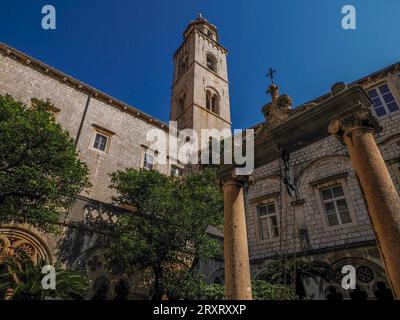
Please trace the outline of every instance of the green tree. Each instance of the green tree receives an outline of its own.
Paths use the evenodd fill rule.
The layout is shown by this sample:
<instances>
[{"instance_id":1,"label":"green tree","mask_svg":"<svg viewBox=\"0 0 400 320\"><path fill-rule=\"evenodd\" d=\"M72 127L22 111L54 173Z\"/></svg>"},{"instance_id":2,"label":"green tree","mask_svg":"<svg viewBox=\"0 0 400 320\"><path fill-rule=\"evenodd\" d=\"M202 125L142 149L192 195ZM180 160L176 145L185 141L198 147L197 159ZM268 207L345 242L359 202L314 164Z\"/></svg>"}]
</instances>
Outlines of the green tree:
<instances>
[{"instance_id":1,"label":"green tree","mask_svg":"<svg viewBox=\"0 0 400 320\"><path fill-rule=\"evenodd\" d=\"M119 205L129 205L135 209L130 213L119 216L112 233L115 238L111 243L112 251L117 259L121 259L126 267L134 266L143 270L150 270L154 280L153 299L160 299L163 294L173 298L192 298L200 288L200 277L196 273L199 260L206 259L221 253L220 244L206 233L207 226L221 226L223 222L223 197L219 188L214 169L205 169L201 172L195 172L181 178L170 177L155 171L128 169L112 174L112 188L116 190L117 194L114 198L114 202Z\"/></svg>"},{"instance_id":2,"label":"green tree","mask_svg":"<svg viewBox=\"0 0 400 320\"><path fill-rule=\"evenodd\" d=\"M55 224L63 213L75 202L77 194L90 185L88 179L88 167L76 157L73 139L69 137L68 132L64 130L57 124L51 111L54 107L48 102L32 99L32 106L28 106L16 101L11 96L0 96L0 223L28 223L46 232L55 232L57 229Z\"/></svg>"},{"instance_id":3,"label":"green tree","mask_svg":"<svg viewBox=\"0 0 400 320\"><path fill-rule=\"evenodd\" d=\"M276 259L267 261L264 268L263 279L273 284L280 284L295 285L296 294L301 298L307 298L304 286L303 285L303 281L308 278L312 278L317 283L322 279L328 282L337 282L336 276L329 264L321 261L312 261L305 259Z\"/></svg>"},{"instance_id":4,"label":"green tree","mask_svg":"<svg viewBox=\"0 0 400 320\"><path fill-rule=\"evenodd\" d=\"M260 280L252 281L252 290L253 300L294 300L298 299L298 298L292 287L276 284L271 284L265 281ZM212 300L221 300L225 299L225 289L223 285L215 284L210 285L203 285L201 290L201 294L205 299Z\"/></svg>"},{"instance_id":5,"label":"green tree","mask_svg":"<svg viewBox=\"0 0 400 320\"><path fill-rule=\"evenodd\" d=\"M44 290L41 284L43 277L42 268L47 264L43 259L34 264L29 257L22 255L20 259L12 257L8 257L1 262L0 285L0 300L9 288L13 289L13 300L45 300L50 299L71 300L82 299L85 297L89 284L88 279L79 271L72 269L64 269L59 265L55 266L56 276L56 286L55 290Z\"/></svg>"}]
</instances>

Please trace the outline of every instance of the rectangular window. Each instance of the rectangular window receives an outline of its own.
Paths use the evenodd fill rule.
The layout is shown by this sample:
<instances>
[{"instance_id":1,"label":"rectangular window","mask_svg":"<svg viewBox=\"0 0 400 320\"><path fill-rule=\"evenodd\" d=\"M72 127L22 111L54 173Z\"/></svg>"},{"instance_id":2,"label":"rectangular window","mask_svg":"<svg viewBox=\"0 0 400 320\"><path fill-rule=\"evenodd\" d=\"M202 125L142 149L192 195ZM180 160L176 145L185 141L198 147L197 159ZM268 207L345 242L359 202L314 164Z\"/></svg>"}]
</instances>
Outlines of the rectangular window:
<instances>
[{"instance_id":1,"label":"rectangular window","mask_svg":"<svg viewBox=\"0 0 400 320\"><path fill-rule=\"evenodd\" d=\"M171 176L174 176L179 177L183 175L183 171L182 168L178 167L179 166L172 165L171 168Z\"/></svg>"},{"instance_id":2,"label":"rectangular window","mask_svg":"<svg viewBox=\"0 0 400 320\"><path fill-rule=\"evenodd\" d=\"M108 138L108 137L102 134L98 133L96 133L96 137L95 138L93 147L97 149L102 151L106 151L107 144Z\"/></svg>"},{"instance_id":3,"label":"rectangular window","mask_svg":"<svg viewBox=\"0 0 400 320\"><path fill-rule=\"evenodd\" d=\"M152 155L145 151L144 156L143 168L147 170L152 170L153 168L154 159L153 155Z\"/></svg>"},{"instance_id":4,"label":"rectangular window","mask_svg":"<svg viewBox=\"0 0 400 320\"><path fill-rule=\"evenodd\" d=\"M385 115L399 110L399 108L392 94L388 85L384 84L367 92L371 98L376 115L380 117Z\"/></svg>"},{"instance_id":5,"label":"rectangular window","mask_svg":"<svg viewBox=\"0 0 400 320\"><path fill-rule=\"evenodd\" d=\"M335 226L350 223L352 222L346 199L341 185L335 185L335 186L323 189L320 191L325 212L328 226Z\"/></svg>"},{"instance_id":6,"label":"rectangular window","mask_svg":"<svg viewBox=\"0 0 400 320\"><path fill-rule=\"evenodd\" d=\"M271 239L279 237L278 222L277 215L274 202L272 202L267 204L258 206L257 209L260 239L263 240L267 239Z\"/></svg>"}]
</instances>

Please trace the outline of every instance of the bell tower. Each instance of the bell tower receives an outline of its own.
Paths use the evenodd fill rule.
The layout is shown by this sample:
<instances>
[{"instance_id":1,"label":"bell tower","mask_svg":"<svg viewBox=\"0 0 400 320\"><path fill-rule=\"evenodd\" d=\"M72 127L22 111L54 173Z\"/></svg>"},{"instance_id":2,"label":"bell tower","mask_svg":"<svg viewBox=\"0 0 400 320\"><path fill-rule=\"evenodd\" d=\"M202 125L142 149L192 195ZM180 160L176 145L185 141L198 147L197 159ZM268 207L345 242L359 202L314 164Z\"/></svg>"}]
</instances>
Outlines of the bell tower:
<instances>
[{"instance_id":1,"label":"bell tower","mask_svg":"<svg viewBox=\"0 0 400 320\"><path fill-rule=\"evenodd\" d=\"M200 129L231 129L230 106L227 66L227 50L219 44L218 37L217 28L199 14L198 18L190 23L183 34L183 42L174 54L174 72L172 90L170 113L170 121L177 121L178 130L189 128L194 129L198 134L200 138Z\"/></svg>"}]
</instances>

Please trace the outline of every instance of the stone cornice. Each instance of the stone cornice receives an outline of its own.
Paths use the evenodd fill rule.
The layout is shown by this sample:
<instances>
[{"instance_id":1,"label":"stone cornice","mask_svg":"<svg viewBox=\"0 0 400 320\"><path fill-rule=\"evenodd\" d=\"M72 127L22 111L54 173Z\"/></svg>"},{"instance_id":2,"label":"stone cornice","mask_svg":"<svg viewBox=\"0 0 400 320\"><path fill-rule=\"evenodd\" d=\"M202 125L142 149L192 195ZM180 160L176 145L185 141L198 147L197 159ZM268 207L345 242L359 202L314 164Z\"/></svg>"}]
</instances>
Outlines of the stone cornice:
<instances>
[{"instance_id":1,"label":"stone cornice","mask_svg":"<svg viewBox=\"0 0 400 320\"><path fill-rule=\"evenodd\" d=\"M194 103L193 105L199 108L200 108L216 117L228 124L231 125L231 122L230 122L223 118L219 115L218 114L213 112L210 110L209 110L203 106L202 106L198 104Z\"/></svg>"},{"instance_id":2,"label":"stone cornice","mask_svg":"<svg viewBox=\"0 0 400 320\"><path fill-rule=\"evenodd\" d=\"M276 127L266 131L264 135L255 139L255 167L258 167L280 157L275 143L280 143L282 149L285 149L291 152L329 136L328 127L333 120L340 118L345 114L351 114L361 110L369 109L371 104L368 96L364 90L358 86L354 86L324 101L320 104L301 113L293 115L287 121Z\"/></svg>"},{"instance_id":3,"label":"stone cornice","mask_svg":"<svg viewBox=\"0 0 400 320\"><path fill-rule=\"evenodd\" d=\"M195 106L211 114L221 120L230 125L232 123L223 118L219 115L205 108L205 107L195 103L192 103L194 104L186 108L185 109L174 121L177 121L185 114Z\"/></svg>"},{"instance_id":4,"label":"stone cornice","mask_svg":"<svg viewBox=\"0 0 400 320\"><path fill-rule=\"evenodd\" d=\"M228 54L228 50L223 46L213 39L211 38L202 31L196 28L194 28L198 35L202 36L203 38L208 40L212 43L220 50L225 54L227 55Z\"/></svg>"},{"instance_id":5,"label":"stone cornice","mask_svg":"<svg viewBox=\"0 0 400 320\"><path fill-rule=\"evenodd\" d=\"M225 79L221 76L215 72L211 70L204 65L197 61L195 61L193 62L206 70L212 74L217 77L224 82L229 85L229 81Z\"/></svg>"},{"instance_id":6,"label":"stone cornice","mask_svg":"<svg viewBox=\"0 0 400 320\"><path fill-rule=\"evenodd\" d=\"M260 202L267 200L273 199L277 199L279 197L280 193L281 192L278 191L274 192L270 192L257 197L251 198L248 199L248 203L252 204Z\"/></svg>"},{"instance_id":7,"label":"stone cornice","mask_svg":"<svg viewBox=\"0 0 400 320\"><path fill-rule=\"evenodd\" d=\"M315 180L309 183L313 189L318 188L322 185L326 184L327 183L336 181L340 179L345 179L348 177L349 173L347 171L341 173L325 177L324 178Z\"/></svg>"},{"instance_id":8,"label":"stone cornice","mask_svg":"<svg viewBox=\"0 0 400 320\"><path fill-rule=\"evenodd\" d=\"M400 61L397 62L382 69L376 71L368 75L356 80L352 82L347 85L349 87L360 85L366 85L370 83L373 84L380 79L382 79L389 74L400 73ZM319 104L328 99L332 96L331 93L326 93L314 99L302 104L295 107L293 111L297 112L301 112L303 108L307 108L309 106L313 104ZM261 126L264 123L258 123L250 127L251 129L255 129Z\"/></svg>"},{"instance_id":9,"label":"stone cornice","mask_svg":"<svg viewBox=\"0 0 400 320\"><path fill-rule=\"evenodd\" d=\"M131 115L164 130L168 130L168 125L160 120L149 115L113 97L78 80L60 71L13 48L3 43L0 43L0 52L3 52L6 56L11 57L17 61L39 71L46 76L51 77L63 83L68 85L85 94L91 94L93 99L97 99L107 104Z\"/></svg>"},{"instance_id":10,"label":"stone cornice","mask_svg":"<svg viewBox=\"0 0 400 320\"><path fill-rule=\"evenodd\" d=\"M183 46L185 44L192 34L197 32L200 35L207 38L207 39L220 49L223 53L227 55L228 54L228 50L216 41L215 40L211 38L199 29L195 27L194 27L187 36L182 43L174 53L173 55L174 59Z\"/></svg>"},{"instance_id":11,"label":"stone cornice","mask_svg":"<svg viewBox=\"0 0 400 320\"><path fill-rule=\"evenodd\" d=\"M383 78L389 74L394 73L400 72L400 61L381 69L376 71L368 75L356 80L352 82L347 85L349 87L360 85L363 85L377 81ZM320 103L325 100L331 97L331 93L327 93L316 98L303 104L298 106L296 109L314 103Z\"/></svg>"},{"instance_id":12,"label":"stone cornice","mask_svg":"<svg viewBox=\"0 0 400 320\"><path fill-rule=\"evenodd\" d=\"M254 158L255 162L254 167L258 168L270 162L280 158L280 153L277 146L280 145L281 150L286 150L291 153L313 143L329 136L328 127L331 122L344 116L359 112L362 110L369 110L371 106L371 101L364 89L359 86L354 86L331 97L320 104L315 106L300 113L295 114L290 117L283 123L270 129L266 128L267 129L255 137L254 148ZM228 167L233 165L223 165Z\"/></svg>"},{"instance_id":13,"label":"stone cornice","mask_svg":"<svg viewBox=\"0 0 400 320\"><path fill-rule=\"evenodd\" d=\"M305 250L296 252L296 257L302 257L320 254L326 253L330 253L336 251L346 250L356 248L365 247L376 246L376 240L366 240L357 242L349 243L342 245L329 246L322 248ZM250 259L250 262L256 264L265 262L266 260L275 259L279 257L279 253L271 255L267 255L262 258Z\"/></svg>"}]
</instances>

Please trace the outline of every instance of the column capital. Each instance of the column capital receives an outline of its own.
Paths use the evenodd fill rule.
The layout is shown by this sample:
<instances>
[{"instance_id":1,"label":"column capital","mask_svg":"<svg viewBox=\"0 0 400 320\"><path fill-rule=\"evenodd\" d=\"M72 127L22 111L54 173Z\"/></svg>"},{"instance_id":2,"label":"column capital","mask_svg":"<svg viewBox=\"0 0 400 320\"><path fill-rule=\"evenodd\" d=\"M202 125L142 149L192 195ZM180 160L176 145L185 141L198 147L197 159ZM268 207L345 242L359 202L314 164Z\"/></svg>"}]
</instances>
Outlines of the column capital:
<instances>
[{"instance_id":1,"label":"column capital","mask_svg":"<svg viewBox=\"0 0 400 320\"><path fill-rule=\"evenodd\" d=\"M352 132L356 130L363 130L375 133L378 133L382 131L382 127L376 117L372 113L370 109L365 108L354 113L349 114L338 118L331 121L328 127L328 132L336 137L340 141L343 143L345 135L351 137Z\"/></svg>"},{"instance_id":2,"label":"column capital","mask_svg":"<svg viewBox=\"0 0 400 320\"><path fill-rule=\"evenodd\" d=\"M236 184L245 187L252 184L254 181L254 177L250 175L237 175L235 172L235 168L230 168L227 170L220 170L218 174L220 180L222 185L229 184Z\"/></svg>"}]
</instances>

